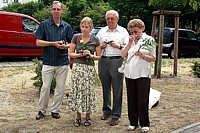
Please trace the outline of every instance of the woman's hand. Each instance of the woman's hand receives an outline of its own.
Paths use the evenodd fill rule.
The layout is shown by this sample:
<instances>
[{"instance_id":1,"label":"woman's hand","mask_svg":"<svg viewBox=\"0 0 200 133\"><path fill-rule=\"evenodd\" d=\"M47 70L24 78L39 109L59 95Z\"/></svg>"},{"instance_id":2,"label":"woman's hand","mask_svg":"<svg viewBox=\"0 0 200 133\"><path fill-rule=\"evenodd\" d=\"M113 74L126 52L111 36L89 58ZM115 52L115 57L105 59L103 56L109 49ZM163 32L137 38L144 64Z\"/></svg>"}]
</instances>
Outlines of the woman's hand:
<instances>
[{"instance_id":1,"label":"woman's hand","mask_svg":"<svg viewBox=\"0 0 200 133\"><path fill-rule=\"evenodd\" d=\"M83 53L78 53L78 55L77 53L78 57L83 57Z\"/></svg>"},{"instance_id":2,"label":"woman's hand","mask_svg":"<svg viewBox=\"0 0 200 133\"><path fill-rule=\"evenodd\" d=\"M83 56L90 55L91 54L89 50L83 50Z\"/></svg>"},{"instance_id":3,"label":"woman's hand","mask_svg":"<svg viewBox=\"0 0 200 133\"><path fill-rule=\"evenodd\" d=\"M104 49L107 45L107 43L109 42L105 41L101 43L101 49Z\"/></svg>"},{"instance_id":4,"label":"woman's hand","mask_svg":"<svg viewBox=\"0 0 200 133\"><path fill-rule=\"evenodd\" d=\"M137 39L138 35L137 37L137 34L131 34L129 37L129 42L132 44L133 41Z\"/></svg>"},{"instance_id":5,"label":"woman's hand","mask_svg":"<svg viewBox=\"0 0 200 133\"><path fill-rule=\"evenodd\" d=\"M144 58L144 54L142 52L138 51L134 53L135 56L139 56L140 58Z\"/></svg>"}]
</instances>

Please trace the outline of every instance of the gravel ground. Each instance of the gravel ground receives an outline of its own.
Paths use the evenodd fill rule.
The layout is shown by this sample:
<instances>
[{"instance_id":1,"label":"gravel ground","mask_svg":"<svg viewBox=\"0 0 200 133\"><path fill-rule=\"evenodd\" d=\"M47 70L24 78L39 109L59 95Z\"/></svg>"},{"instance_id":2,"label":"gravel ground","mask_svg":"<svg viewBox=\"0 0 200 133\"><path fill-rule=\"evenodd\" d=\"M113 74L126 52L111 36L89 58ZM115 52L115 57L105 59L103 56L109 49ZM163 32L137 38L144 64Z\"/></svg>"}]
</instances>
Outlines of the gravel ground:
<instances>
[{"instance_id":1,"label":"gravel ground","mask_svg":"<svg viewBox=\"0 0 200 133\"><path fill-rule=\"evenodd\" d=\"M87 133L114 133L129 132L125 130L129 124L127 116L126 91L124 88L122 116L119 125L111 127L107 124L110 119L102 122L99 118L102 113L101 111L102 103L102 91L100 86L96 86L96 113L91 116L92 120L92 125L89 127L82 126L77 128L72 125L75 118L75 113L67 111L66 106L67 98L64 97L63 105L61 111L61 118L57 120L51 118L50 113L50 108L52 101L52 96L50 96L49 107L47 114L44 120L36 121L35 117L37 113L37 108L39 96L38 90L33 85L31 78L35 76L33 62L20 62L12 64L10 63L0 62L0 128L0 132L29 133L57 132L70 133L84 132ZM178 77L169 76L172 71L172 60L166 59L163 60L162 73L162 78L158 79L152 78L152 88L162 92L161 98L158 106L151 109L150 112L150 120L151 122L150 133L168 133L177 129L193 123L200 122L200 103L199 105L200 97L200 78L197 78L191 74L190 70L191 62L194 61L200 61L198 57L197 59L183 59L179 60L178 69ZM70 78L67 79L66 94L69 90L69 86ZM140 132L140 128L135 131L136 132Z\"/></svg>"}]
</instances>

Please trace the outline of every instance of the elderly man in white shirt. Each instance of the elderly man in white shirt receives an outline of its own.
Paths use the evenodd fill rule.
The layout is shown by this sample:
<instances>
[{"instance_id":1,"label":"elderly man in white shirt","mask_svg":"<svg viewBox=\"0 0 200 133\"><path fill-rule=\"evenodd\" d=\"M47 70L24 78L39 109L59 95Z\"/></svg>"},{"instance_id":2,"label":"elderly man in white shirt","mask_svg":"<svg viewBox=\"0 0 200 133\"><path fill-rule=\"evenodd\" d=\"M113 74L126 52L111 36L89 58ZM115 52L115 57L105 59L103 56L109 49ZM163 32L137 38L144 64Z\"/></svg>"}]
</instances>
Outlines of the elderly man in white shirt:
<instances>
[{"instance_id":1,"label":"elderly man in white shirt","mask_svg":"<svg viewBox=\"0 0 200 133\"><path fill-rule=\"evenodd\" d=\"M110 122L110 126L114 126L117 125L121 116L122 103L123 85L123 80L124 76L123 74L118 72L118 68L121 66L123 59L121 56L121 52L123 47L127 44L129 39L129 35L126 29L118 25L119 16L118 12L114 10L111 10L106 13L105 17L107 24L107 26L103 28L98 32L97 37L99 38L102 50L102 57L98 64L99 76L102 84L103 92L103 115L101 116L101 120L106 120L111 114L112 118ZM111 107L111 88L112 86L113 98L113 104Z\"/></svg>"}]
</instances>

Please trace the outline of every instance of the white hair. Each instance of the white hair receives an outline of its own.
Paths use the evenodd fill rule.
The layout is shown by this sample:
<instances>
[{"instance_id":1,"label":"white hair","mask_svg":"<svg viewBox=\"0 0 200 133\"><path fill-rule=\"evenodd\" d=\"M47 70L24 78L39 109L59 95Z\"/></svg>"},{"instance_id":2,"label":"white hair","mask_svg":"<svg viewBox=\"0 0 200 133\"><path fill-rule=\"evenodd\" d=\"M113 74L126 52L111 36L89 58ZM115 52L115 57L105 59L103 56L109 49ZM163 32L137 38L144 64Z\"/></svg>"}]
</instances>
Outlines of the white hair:
<instances>
[{"instance_id":1,"label":"white hair","mask_svg":"<svg viewBox=\"0 0 200 133\"><path fill-rule=\"evenodd\" d=\"M110 13L111 13L115 14L119 19L119 13L115 10L109 10L108 12L107 10L105 17Z\"/></svg>"}]
</instances>

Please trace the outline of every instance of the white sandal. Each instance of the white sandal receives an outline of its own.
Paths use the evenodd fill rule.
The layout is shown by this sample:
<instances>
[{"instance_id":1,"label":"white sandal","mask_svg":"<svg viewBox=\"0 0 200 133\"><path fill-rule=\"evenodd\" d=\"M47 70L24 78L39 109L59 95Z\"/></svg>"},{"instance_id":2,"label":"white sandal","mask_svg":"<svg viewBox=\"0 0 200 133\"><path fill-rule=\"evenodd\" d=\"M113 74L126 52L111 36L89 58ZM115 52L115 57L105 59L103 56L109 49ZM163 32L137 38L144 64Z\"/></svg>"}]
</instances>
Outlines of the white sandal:
<instances>
[{"instance_id":1,"label":"white sandal","mask_svg":"<svg viewBox=\"0 0 200 133\"><path fill-rule=\"evenodd\" d=\"M127 129L129 131L133 131L139 126L133 126L129 125Z\"/></svg>"},{"instance_id":2,"label":"white sandal","mask_svg":"<svg viewBox=\"0 0 200 133\"><path fill-rule=\"evenodd\" d=\"M145 133L149 131L149 127L142 127L141 130L143 133Z\"/></svg>"}]
</instances>

